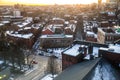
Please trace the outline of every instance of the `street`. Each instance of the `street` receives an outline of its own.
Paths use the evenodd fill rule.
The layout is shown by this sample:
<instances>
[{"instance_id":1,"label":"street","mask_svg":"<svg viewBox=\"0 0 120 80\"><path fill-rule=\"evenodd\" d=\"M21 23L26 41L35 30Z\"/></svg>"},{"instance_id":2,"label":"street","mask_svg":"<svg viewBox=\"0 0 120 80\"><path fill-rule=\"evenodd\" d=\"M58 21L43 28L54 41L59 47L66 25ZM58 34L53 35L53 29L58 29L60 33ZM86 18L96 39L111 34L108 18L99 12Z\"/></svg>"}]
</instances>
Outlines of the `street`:
<instances>
[{"instance_id":1,"label":"street","mask_svg":"<svg viewBox=\"0 0 120 80\"><path fill-rule=\"evenodd\" d=\"M28 73L23 74L16 78L14 79L17 80L39 80L39 78L43 76L46 68L48 57L41 56L37 55L35 59L38 63L39 64L34 64L34 68L30 71L26 72Z\"/></svg>"}]
</instances>

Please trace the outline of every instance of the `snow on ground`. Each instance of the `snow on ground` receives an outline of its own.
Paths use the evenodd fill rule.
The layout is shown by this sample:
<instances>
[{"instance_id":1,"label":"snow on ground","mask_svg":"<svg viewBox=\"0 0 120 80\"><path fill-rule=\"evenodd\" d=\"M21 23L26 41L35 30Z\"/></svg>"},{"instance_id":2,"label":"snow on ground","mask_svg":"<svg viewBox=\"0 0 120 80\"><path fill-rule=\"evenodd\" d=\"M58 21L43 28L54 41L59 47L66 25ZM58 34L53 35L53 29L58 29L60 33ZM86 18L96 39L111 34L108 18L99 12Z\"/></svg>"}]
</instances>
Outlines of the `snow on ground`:
<instances>
[{"instance_id":1,"label":"snow on ground","mask_svg":"<svg viewBox=\"0 0 120 80\"><path fill-rule=\"evenodd\" d=\"M95 70L95 74L92 80L101 80L101 76L100 69L100 65L98 65Z\"/></svg>"},{"instance_id":2,"label":"snow on ground","mask_svg":"<svg viewBox=\"0 0 120 80\"><path fill-rule=\"evenodd\" d=\"M63 50L64 51L65 48L55 48L51 49L47 49L48 53L50 54L50 53L55 55L56 57L61 58L61 54Z\"/></svg>"},{"instance_id":3,"label":"snow on ground","mask_svg":"<svg viewBox=\"0 0 120 80\"><path fill-rule=\"evenodd\" d=\"M61 56L62 51L63 51L67 48L49 48L45 51L39 50L37 50L36 54L42 55L45 56L49 56L54 55L60 59L62 58L62 54Z\"/></svg>"},{"instance_id":4,"label":"snow on ground","mask_svg":"<svg viewBox=\"0 0 120 80\"><path fill-rule=\"evenodd\" d=\"M116 75L113 68L112 68L110 64L109 64L105 61L100 62L96 67L95 70L95 74L94 74L92 79L90 80L120 80L118 79L117 79Z\"/></svg>"},{"instance_id":5,"label":"snow on ground","mask_svg":"<svg viewBox=\"0 0 120 80\"><path fill-rule=\"evenodd\" d=\"M49 74L47 75L43 78L40 80L53 80L52 75L53 74ZM57 75L54 75L55 78Z\"/></svg>"},{"instance_id":6,"label":"snow on ground","mask_svg":"<svg viewBox=\"0 0 120 80\"><path fill-rule=\"evenodd\" d=\"M90 55L89 54L85 56L84 59L89 60L90 60Z\"/></svg>"},{"instance_id":7,"label":"snow on ground","mask_svg":"<svg viewBox=\"0 0 120 80\"><path fill-rule=\"evenodd\" d=\"M3 64L5 62L1 61L0 60L0 64Z\"/></svg>"},{"instance_id":8,"label":"snow on ground","mask_svg":"<svg viewBox=\"0 0 120 80\"><path fill-rule=\"evenodd\" d=\"M99 53L99 47L93 47L93 55L96 57L98 57Z\"/></svg>"},{"instance_id":9,"label":"snow on ground","mask_svg":"<svg viewBox=\"0 0 120 80\"><path fill-rule=\"evenodd\" d=\"M113 44L109 45L110 50L111 49L114 49L114 52L119 53L120 51L120 46L118 45L111 45Z\"/></svg>"}]
</instances>

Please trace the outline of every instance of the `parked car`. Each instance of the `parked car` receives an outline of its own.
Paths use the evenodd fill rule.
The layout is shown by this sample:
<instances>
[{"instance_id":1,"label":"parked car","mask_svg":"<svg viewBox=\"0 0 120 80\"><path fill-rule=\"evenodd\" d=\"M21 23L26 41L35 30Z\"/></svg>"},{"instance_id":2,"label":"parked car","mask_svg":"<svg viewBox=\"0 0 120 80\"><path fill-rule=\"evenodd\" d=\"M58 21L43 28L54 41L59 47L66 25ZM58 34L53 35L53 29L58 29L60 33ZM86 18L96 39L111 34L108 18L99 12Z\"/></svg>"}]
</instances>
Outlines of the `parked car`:
<instances>
[{"instance_id":1,"label":"parked car","mask_svg":"<svg viewBox=\"0 0 120 80\"><path fill-rule=\"evenodd\" d=\"M37 63L34 59L32 62L32 64L38 64L38 61Z\"/></svg>"}]
</instances>

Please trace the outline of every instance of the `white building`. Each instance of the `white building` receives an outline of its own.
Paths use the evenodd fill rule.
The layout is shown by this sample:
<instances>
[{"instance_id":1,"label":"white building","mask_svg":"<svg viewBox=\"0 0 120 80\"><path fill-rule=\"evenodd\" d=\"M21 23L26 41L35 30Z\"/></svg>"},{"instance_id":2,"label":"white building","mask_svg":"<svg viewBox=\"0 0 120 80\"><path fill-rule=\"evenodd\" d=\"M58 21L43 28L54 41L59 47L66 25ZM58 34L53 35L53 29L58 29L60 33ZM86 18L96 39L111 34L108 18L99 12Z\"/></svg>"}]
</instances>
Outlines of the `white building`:
<instances>
[{"instance_id":1,"label":"white building","mask_svg":"<svg viewBox=\"0 0 120 80\"><path fill-rule=\"evenodd\" d=\"M17 16L15 17L21 16L21 12L18 10L14 10L13 12L13 16Z\"/></svg>"}]
</instances>

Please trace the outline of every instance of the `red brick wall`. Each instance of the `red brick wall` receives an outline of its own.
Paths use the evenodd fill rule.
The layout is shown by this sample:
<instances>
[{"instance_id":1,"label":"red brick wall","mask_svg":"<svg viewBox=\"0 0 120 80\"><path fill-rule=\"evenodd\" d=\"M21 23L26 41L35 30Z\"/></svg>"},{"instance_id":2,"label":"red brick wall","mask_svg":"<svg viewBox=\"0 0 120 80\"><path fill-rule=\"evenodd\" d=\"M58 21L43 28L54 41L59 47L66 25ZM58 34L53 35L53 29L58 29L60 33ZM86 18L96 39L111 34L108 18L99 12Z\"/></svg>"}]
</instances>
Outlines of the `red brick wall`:
<instances>
[{"instance_id":1,"label":"red brick wall","mask_svg":"<svg viewBox=\"0 0 120 80\"><path fill-rule=\"evenodd\" d=\"M81 54L77 56L73 56L67 55L62 53L62 70L63 70L69 67L69 66L73 66L71 65L76 64L82 61L83 57L83 55Z\"/></svg>"},{"instance_id":2,"label":"red brick wall","mask_svg":"<svg viewBox=\"0 0 120 80\"><path fill-rule=\"evenodd\" d=\"M97 38L87 37L86 36L86 41L88 41L97 42Z\"/></svg>"}]
</instances>

